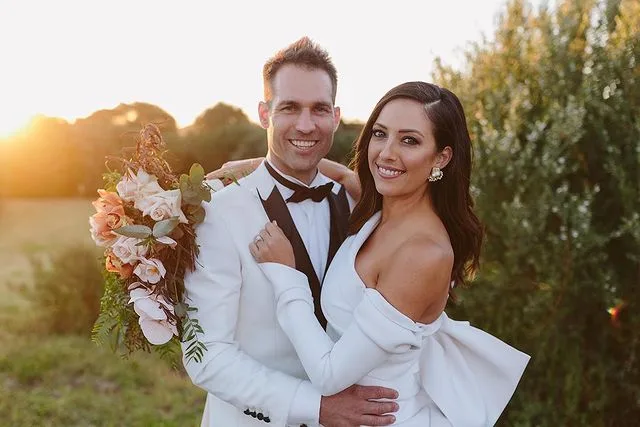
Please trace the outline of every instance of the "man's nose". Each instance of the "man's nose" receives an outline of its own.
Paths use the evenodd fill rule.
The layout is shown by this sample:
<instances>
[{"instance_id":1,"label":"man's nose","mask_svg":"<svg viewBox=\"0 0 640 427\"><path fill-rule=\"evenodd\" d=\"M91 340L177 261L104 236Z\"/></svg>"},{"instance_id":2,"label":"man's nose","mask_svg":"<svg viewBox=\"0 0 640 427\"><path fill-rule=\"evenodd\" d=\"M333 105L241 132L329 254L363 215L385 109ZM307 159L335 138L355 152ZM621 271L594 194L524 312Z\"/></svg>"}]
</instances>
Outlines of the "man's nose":
<instances>
[{"instance_id":1,"label":"man's nose","mask_svg":"<svg viewBox=\"0 0 640 427\"><path fill-rule=\"evenodd\" d=\"M315 128L315 123L313 119L312 115L309 109L304 108L299 115L296 124L296 130L302 133L311 133Z\"/></svg>"}]
</instances>

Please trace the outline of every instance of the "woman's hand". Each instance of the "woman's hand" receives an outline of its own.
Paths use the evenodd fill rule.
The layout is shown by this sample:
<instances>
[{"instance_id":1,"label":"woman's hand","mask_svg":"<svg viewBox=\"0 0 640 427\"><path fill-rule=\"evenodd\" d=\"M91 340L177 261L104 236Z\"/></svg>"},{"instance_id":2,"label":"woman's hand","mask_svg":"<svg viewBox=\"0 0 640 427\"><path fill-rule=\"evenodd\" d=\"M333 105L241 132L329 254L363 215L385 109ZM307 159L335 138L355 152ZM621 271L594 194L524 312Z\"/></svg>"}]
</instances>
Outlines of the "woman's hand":
<instances>
[{"instance_id":1,"label":"woman's hand","mask_svg":"<svg viewBox=\"0 0 640 427\"><path fill-rule=\"evenodd\" d=\"M206 176L206 180L219 179L224 181L229 180L238 179L254 171L262 162L265 158L261 157L259 158L247 159L231 161L224 163L221 168L207 174Z\"/></svg>"},{"instance_id":2,"label":"woman's hand","mask_svg":"<svg viewBox=\"0 0 640 427\"><path fill-rule=\"evenodd\" d=\"M295 258L292 246L282 230L277 225L275 221L266 224L265 228L257 235L253 242L249 245L249 249L255 260L260 263L264 263L268 262L279 263L295 269Z\"/></svg>"}]
</instances>

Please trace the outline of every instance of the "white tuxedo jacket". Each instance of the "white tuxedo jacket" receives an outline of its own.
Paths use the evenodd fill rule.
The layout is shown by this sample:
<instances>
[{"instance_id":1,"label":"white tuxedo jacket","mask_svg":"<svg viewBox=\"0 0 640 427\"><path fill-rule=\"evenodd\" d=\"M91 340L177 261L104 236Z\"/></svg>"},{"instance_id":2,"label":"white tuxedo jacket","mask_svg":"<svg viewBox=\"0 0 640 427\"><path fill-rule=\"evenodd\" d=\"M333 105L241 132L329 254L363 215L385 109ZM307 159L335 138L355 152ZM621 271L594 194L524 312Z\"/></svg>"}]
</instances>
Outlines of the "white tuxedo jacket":
<instances>
[{"instance_id":1,"label":"white tuxedo jacket","mask_svg":"<svg viewBox=\"0 0 640 427\"><path fill-rule=\"evenodd\" d=\"M216 427L286 426L292 400L300 386L304 387L304 398L319 408L320 393L312 387L292 345L278 323L272 286L250 253L248 246L269 220L261 200L268 198L276 185L262 164L255 172L215 193L210 203L205 203L206 220L196 228L197 240L200 250L195 270L185 276L186 302L198 310L190 315L197 319L204 332L199 338L207 347L201 362L184 360L185 367L193 383L209 392L201 426ZM343 191L339 185L334 185L333 192ZM187 349L183 343L183 355Z\"/></svg>"}]
</instances>

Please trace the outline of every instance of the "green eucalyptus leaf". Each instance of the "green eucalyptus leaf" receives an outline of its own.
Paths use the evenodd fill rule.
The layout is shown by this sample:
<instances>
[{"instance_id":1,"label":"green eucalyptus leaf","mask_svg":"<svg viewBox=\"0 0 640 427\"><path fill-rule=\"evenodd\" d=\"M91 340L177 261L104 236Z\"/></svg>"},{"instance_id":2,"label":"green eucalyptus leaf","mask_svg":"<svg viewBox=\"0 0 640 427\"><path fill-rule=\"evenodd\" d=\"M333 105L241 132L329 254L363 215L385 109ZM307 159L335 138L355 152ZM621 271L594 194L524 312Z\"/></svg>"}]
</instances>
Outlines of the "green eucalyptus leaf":
<instances>
[{"instance_id":1,"label":"green eucalyptus leaf","mask_svg":"<svg viewBox=\"0 0 640 427\"><path fill-rule=\"evenodd\" d=\"M162 220L156 223L153 228L153 236L157 238L165 236L172 232L179 223L178 217L173 217L168 219Z\"/></svg>"},{"instance_id":2,"label":"green eucalyptus leaf","mask_svg":"<svg viewBox=\"0 0 640 427\"><path fill-rule=\"evenodd\" d=\"M182 192L182 200L186 203L190 205L199 205L202 203L202 199L198 193L197 191L192 188L188 188L186 191Z\"/></svg>"},{"instance_id":3,"label":"green eucalyptus leaf","mask_svg":"<svg viewBox=\"0 0 640 427\"><path fill-rule=\"evenodd\" d=\"M196 163L191 166L189 174L190 176L190 181L195 184L199 184L204 180L205 174L204 168L200 165L200 164Z\"/></svg>"},{"instance_id":4,"label":"green eucalyptus leaf","mask_svg":"<svg viewBox=\"0 0 640 427\"><path fill-rule=\"evenodd\" d=\"M140 239L144 239L148 237L152 234L152 230L148 226L140 225L127 225L114 230L112 230L116 233L128 237L136 238Z\"/></svg>"},{"instance_id":5,"label":"green eucalyptus leaf","mask_svg":"<svg viewBox=\"0 0 640 427\"><path fill-rule=\"evenodd\" d=\"M180 318L184 318L187 315L188 307L186 304L181 302L181 303L176 304L174 307L174 311L176 315Z\"/></svg>"},{"instance_id":6,"label":"green eucalyptus leaf","mask_svg":"<svg viewBox=\"0 0 640 427\"><path fill-rule=\"evenodd\" d=\"M198 224L204 221L205 215L205 211L203 207L199 206L190 214L190 218L194 224Z\"/></svg>"},{"instance_id":7,"label":"green eucalyptus leaf","mask_svg":"<svg viewBox=\"0 0 640 427\"><path fill-rule=\"evenodd\" d=\"M198 193L199 197L203 200L202 201L210 202L211 200L211 191L209 188L202 186L204 187L201 187Z\"/></svg>"}]
</instances>

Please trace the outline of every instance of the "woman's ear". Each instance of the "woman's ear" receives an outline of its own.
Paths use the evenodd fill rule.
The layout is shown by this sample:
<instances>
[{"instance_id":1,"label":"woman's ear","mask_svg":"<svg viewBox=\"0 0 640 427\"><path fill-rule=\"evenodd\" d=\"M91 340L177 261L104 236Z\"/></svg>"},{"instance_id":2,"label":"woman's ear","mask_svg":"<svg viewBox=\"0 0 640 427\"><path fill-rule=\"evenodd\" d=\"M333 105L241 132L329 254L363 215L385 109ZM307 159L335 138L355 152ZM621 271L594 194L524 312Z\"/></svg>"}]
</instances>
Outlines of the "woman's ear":
<instances>
[{"instance_id":1,"label":"woman's ear","mask_svg":"<svg viewBox=\"0 0 640 427\"><path fill-rule=\"evenodd\" d=\"M445 167L451 160L453 155L453 151L451 147L450 146L446 146L437 156L436 158L436 162L433 167L437 167L441 169L445 168Z\"/></svg>"}]
</instances>

